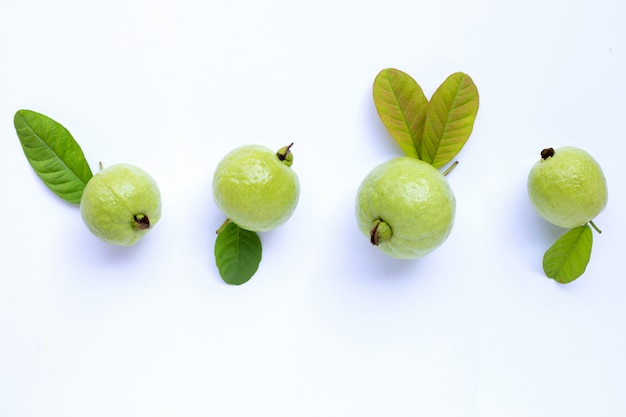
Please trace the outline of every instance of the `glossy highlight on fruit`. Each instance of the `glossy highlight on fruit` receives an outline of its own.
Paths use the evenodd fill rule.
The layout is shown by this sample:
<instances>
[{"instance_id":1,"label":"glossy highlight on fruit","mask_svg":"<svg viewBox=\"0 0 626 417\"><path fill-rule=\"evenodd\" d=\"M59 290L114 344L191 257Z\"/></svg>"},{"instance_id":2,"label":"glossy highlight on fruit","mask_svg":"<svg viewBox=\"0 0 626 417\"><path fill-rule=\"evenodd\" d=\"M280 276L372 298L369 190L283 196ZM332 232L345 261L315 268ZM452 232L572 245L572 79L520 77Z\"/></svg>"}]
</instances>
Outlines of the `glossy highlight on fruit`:
<instances>
[{"instance_id":1,"label":"glossy highlight on fruit","mask_svg":"<svg viewBox=\"0 0 626 417\"><path fill-rule=\"evenodd\" d=\"M600 166L592 156L584 150L570 146L555 149L551 148L544 149L541 153L541 158L532 168L529 174L527 186L529 198L539 214L548 221L563 228L573 228L583 225L592 220L605 209L608 199L608 195L606 179Z\"/></svg>"},{"instance_id":2,"label":"glossy highlight on fruit","mask_svg":"<svg viewBox=\"0 0 626 417\"><path fill-rule=\"evenodd\" d=\"M356 200L356 216L359 229L369 239L371 243L390 256L401 259L413 259L421 257L431 252L445 242L453 227L456 207L455 197L444 175L430 164L412 157L399 157L381 164L372 170L363 181L358 190Z\"/></svg>"},{"instance_id":3,"label":"glossy highlight on fruit","mask_svg":"<svg viewBox=\"0 0 626 417\"><path fill-rule=\"evenodd\" d=\"M85 224L92 233L103 241L114 245L129 246L134 244L156 225L161 215L161 197L157 184L149 174L134 165L126 164L117 164L103 169L94 175L86 185L81 197L80 206L81 214Z\"/></svg>"},{"instance_id":4,"label":"glossy highlight on fruit","mask_svg":"<svg viewBox=\"0 0 626 417\"><path fill-rule=\"evenodd\" d=\"M262 232L271 230L283 224L292 216L298 203L300 189L298 177L291 167L293 156L290 150L291 145L282 148L277 152L261 145L244 145L229 152L219 163L214 173L212 185L214 201L218 207L228 219L244 229L256 232Z\"/></svg>"}]
</instances>

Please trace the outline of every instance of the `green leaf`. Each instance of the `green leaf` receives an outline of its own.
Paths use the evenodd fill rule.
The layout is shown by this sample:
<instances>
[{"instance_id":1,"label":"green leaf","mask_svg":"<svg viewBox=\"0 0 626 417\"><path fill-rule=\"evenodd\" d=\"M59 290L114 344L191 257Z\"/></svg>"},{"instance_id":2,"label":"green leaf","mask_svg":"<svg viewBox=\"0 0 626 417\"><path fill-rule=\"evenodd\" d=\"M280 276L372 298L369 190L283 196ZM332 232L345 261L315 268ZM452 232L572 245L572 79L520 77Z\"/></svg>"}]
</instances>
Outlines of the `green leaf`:
<instances>
[{"instance_id":1,"label":"green leaf","mask_svg":"<svg viewBox=\"0 0 626 417\"><path fill-rule=\"evenodd\" d=\"M57 122L44 115L28 110L18 110L14 117L14 125L25 154L30 164L37 174L48 187L61 198L73 204L79 204L85 185L93 175L81 149L68 130Z\"/></svg>"},{"instance_id":2,"label":"green leaf","mask_svg":"<svg viewBox=\"0 0 626 417\"><path fill-rule=\"evenodd\" d=\"M376 109L383 123L391 135L408 156L419 158L419 145L422 137L428 101L418 83L406 73L396 69L389 68L381 71L375 79L373 89L373 96Z\"/></svg>"},{"instance_id":3,"label":"green leaf","mask_svg":"<svg viewBox=\"0 0 626 417\"><path fill-rule=\"evenodd\" d=\"M254 275L258 268L262 255L262 245L257 233L250 231L241 228L233 222L229 222L227 225L219 230L215 244L214 251L216 262L220 275L225 282L232 285L240 285L245 283Z\"/></svg>"},{"instance_id":4,"label":"green leaf","mask_svg":"<svg viewBox=\"0 0 626 417\"><path fill-rule=\"evenodd\" d=\"M479 105L479 97L477 89L471 78L466 74L459 72L449 76L434 93L428 106L421 145L418 151L420 158L438 168L447 164L459 153L469 138L473 128Z\"/></svg>"},{"instance_id":5,"label":"green leaf","mask_svg":"<svg viewBox=\"0 0 626 417\"><path fill-rule=\"evenodd\" d=\"M585 225L571 229L562 236L545 252L543 260L543 267L547 276L554 279L560 283L568 283L574 280L583 274L589 261L592 247L592 231L589 225Z\"/></svg>"}]
</instances>

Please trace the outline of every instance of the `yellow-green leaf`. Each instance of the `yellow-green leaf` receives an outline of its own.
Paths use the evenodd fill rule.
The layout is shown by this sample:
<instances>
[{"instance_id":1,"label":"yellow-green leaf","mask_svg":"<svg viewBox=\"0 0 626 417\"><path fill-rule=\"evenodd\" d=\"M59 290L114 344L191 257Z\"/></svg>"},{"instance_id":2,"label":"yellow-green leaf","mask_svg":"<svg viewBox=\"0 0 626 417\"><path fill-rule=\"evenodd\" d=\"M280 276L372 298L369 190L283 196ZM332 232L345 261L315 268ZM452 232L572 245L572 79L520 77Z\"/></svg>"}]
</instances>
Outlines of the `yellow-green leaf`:
<instances>
[{"instance_id":1,"label":"yellow-green leaf","mask_svg":"<svg viewBox=\"0 0 626 417\"><path fill-rule=\"evenodd\" d=\"M583 274L590 259L593 238L591 228L588 224L571 229L562 236L544 253L543 264L544 271L549 278L553 278L560 283L568 283L574 280Z\"/></svg>"},{"instance_id":2,"label":"yellow-green leaf","mask_svg":"<svg viewBox=\"0 0 626 417\"><path fill-rule=\"evenodd\" d=\"M466 74L459 72L449 76L434 93L428 106L424 127L423 137L418 152L420 158L438 168L447 164L459 153L469 138L473 128L479 105L479 97L477 89L471 78Z\"/></svg>"},{"instance_id":3,"label":"yellow-green leaf","mask_svg":"<svg viewBox=\"0 0 626 417\"><path fill-rule=\"evenodd\" d=\"M385 127L407 156L419 158L419 146L422 136L428 101L418 83L406 73L396 69L390 68L381 71L375 79L373 89L373 96L376 109Z\"/></svg>"}]
</instances>

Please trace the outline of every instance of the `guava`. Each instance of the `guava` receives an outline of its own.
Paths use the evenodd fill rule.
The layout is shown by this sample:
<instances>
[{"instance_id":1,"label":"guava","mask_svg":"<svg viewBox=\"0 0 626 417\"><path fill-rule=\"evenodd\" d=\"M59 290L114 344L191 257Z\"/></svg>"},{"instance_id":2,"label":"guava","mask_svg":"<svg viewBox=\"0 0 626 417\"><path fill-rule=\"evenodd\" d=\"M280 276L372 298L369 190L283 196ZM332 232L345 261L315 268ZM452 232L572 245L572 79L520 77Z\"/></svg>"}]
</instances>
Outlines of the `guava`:
<instances>
[{"instance_id":1,"label":"guava","mask_svg":"<svg viewBox=\"0 0 626 417\"><path fill-rule=\"evenodd\" d=\"M244 229L256 232L263 232L271 230L285 223L293 215L299 199L300 187L298 177L291 167L294 159L290 149L291 145L281 148L276 152L262 145L244 145L229 152L218 164L214 173L212 187L214 200L217 206L228 219Z\"/></svg>"},{"instance_id":2,"label":"guava","mask_svg":"<svg viewBox=\"0 0 626 417\"><path fill-rule=\"evenodd\" d=\"M549 222L564 228L573 228L583 225L592 220L605 208L608 200L607 183L601 167L591 155L582 149L570 146L555 149L551 148L544 149L541 153L541 158L532 168L529 174L527 184L529 198L539 214Z\"/></svg>"},{"instance_id":3,"label":"guava","mask_svg":"<svg viewBox=\"0 0 626 417\"><path fill-rule=\"evenodd\" d=\"M113 245L130 246L134 244L156 225L161 215L161 196L157 185L153 178L143 170L133 165L127 164L116 164L103 169L96 173L87 183L83 191L80 202L80 211L85 224L92 233L102 240Z\"/></svg>"},{"instance_id":4,"label":"guava","mask_svg":"<svg viewBox=\"0 0 626 417\"><path fill-rule=\"evenodd\" d=\"M414 259L424 256L443 244L451 232L455 218L456 202L454 194L444 175L430 164L412 157L399 157L378 165L366 176L358 190L356 200L356 216L359 229L370 240L371 244L392 257L402 259Z\"/></svg>"}]
</instances>

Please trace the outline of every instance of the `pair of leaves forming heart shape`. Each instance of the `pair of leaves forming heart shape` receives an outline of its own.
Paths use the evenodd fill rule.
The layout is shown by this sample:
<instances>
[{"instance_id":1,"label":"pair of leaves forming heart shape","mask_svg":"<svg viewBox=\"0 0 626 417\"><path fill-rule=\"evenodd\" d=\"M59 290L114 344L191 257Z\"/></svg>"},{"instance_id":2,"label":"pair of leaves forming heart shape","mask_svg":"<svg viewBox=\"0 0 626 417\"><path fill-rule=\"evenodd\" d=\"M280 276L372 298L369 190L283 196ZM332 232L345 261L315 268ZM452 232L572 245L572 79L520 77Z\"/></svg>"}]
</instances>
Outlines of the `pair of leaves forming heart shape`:
<instances>
[{"instance_id":1,"label":"pair of leaves forming heart shape","mask_svg":"<svg viewBox=\"0 0 626 417\"><path fill-rule=\"evenodd\" d=\"M479 97L477 89L471 78L462 72L453 73L438 87L429 102L418 83L409 75L397 69L389 68L381 71L375 79L373 89L374 102L378 113L384 125L406 155L420 159L438 168L447 164L459 153L471 134L479 105Z\"/></svg>"}]
</instances>

